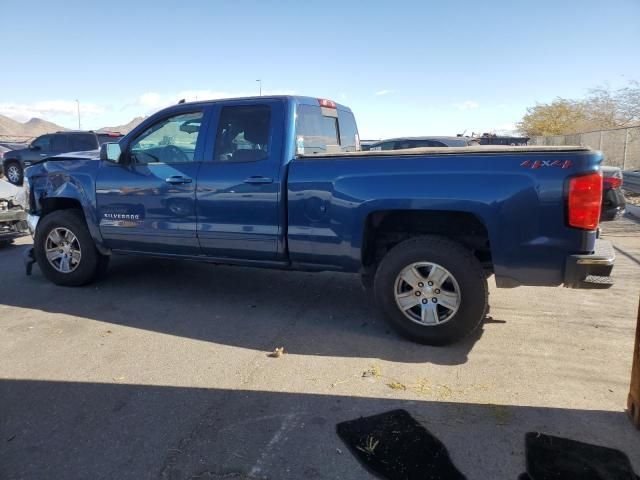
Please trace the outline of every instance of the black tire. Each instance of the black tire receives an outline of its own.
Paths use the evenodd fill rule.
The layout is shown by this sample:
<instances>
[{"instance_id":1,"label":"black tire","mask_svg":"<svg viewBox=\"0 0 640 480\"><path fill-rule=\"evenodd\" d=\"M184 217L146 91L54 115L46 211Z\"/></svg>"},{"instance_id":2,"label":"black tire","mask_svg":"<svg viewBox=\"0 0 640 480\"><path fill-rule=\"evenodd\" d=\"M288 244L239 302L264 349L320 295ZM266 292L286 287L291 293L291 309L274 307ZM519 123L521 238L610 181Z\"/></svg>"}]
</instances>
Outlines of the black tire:
<instances>
[{"instance_id":1,"label":"black tire","mask_svg":"<svg viewBox=\"0 0 640 480\"><path fill-rule=\"evenodd\" d=\"M38 223L34 238L34 253L39 267L45 277L57 285L68 286L81 286L90 283L106 270L109 257L100 254L95 247L94 241L87 228L82 212L76 209L67 209L52 212L41 219ZM72 272L66 273L59 271L51 265L46 257L45 248L46 239L53 229L61 227L70 230L78 240L81 252L81 260Z\"/></svg>"},{"instance_id":2,"label":"black tire","mask_svg":"<svg viewBox=\"0 0 640 480\"><path fill-rule=\"evenodd\" d=\"M11 161L6 164L4 171L5 176L9 182L15 185L22 185L23 181L23 169L19 162L15 161ZM12 172L12 168L15 172L15 176Z\"/></svg>"},{"instance_id":3,"label":"black tire","mask_svg":"<svg viewBox=\"0 0 640 480\"><path fill-rule=\"evenodd\" d=\"M424 236L407 240L397 245L388 252L381 261L376 274L374 286L376 300L388 323L403 336L419 343L431 345L447 345L462 339L472 333L481 323L488 305L488 289L485 272L476 257L467 249L458 243L443 237L433 236ZM398 305L395 294L397 278L403 270L410 265L419 262L429 262L444 267L455 279L459 288L460 299L458 308L450 319L443 323L435 325L420 324L408 318Z\"/></svg>"}]
</instances>

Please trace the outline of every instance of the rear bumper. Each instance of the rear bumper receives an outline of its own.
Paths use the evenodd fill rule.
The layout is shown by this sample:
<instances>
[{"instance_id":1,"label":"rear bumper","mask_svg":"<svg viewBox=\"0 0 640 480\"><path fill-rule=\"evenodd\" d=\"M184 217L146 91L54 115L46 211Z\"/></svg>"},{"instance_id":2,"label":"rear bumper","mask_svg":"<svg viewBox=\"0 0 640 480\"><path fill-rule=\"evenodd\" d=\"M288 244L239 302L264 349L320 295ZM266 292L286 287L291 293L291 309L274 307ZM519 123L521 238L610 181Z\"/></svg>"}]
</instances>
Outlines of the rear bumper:
<instances>
[{"instance_id":1,"label":"rear bumper","mask_svg":"<svg viewBox=\"0 0 640 480\"><path fill-rule=\"evenodd\" d=\"M609 189L604 191L602 204L601 221L609 221L614 220L623 214L625 210L626 202L625 198L620 189Z\"/></svg>"},{"instance_id":2,"label":"rear bumper","mask_svg":"<svg viewBox=\"0 0 640 480\"><path fill-rule=\"evenodd\" d=\"M566 259L564 286L568 288L584 288L588 289L601 288L609 288L613 285L613 281L610 275L614 265L615 259L615 254L614 249L611 243L597 238L594 252L590 254L580 254L572 255Z\"/></svg>"}]
</instances>

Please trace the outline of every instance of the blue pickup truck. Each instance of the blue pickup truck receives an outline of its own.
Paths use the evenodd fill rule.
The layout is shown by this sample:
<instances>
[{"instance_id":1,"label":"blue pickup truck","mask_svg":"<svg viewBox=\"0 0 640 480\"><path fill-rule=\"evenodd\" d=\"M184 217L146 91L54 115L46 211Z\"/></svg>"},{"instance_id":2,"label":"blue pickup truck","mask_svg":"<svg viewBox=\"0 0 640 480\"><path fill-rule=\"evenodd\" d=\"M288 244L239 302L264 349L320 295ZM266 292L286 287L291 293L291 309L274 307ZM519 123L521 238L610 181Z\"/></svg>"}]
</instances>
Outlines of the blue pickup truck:
<instances>
[{"instance_id":1,"label":"blue pickup truck","mask_svg":"<svg viewBox=\"0 0 640 480\"><path fill-rule=\"evenodd\" d=\"M453 342L472 332L487 314L488 278L494 274L497 287L564 285L573 288L607 288L615 257L610 244L597 238L602 191L601 154L581 147L519 147L427 148L399 151L360 152L357 126L352 111L327 99L282 96L222 100L177 104L152 115L118 143L106 143L92 158L87 152L50 158L27 169L25 187L29 199L28 218L35 245L26 257L28 271L35 260L43 274L57 285L78 286L92 281L105 270L111 254L130 254L289 270L357 272L375 297L383 316L398 332L420 343L439 345Z\"/></svg>"}]
</instances>

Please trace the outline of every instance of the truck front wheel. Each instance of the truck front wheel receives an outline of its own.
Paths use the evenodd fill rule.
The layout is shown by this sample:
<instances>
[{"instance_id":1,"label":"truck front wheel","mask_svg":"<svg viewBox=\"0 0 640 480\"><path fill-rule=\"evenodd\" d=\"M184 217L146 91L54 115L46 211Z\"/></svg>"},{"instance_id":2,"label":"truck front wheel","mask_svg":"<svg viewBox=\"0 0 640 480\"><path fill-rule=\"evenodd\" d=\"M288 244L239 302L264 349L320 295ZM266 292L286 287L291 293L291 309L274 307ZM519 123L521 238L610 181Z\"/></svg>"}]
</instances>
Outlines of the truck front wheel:
<instances>
[{"instance_id":1,"label":"truck front wheel","mask_svg":"<svg viewBox=\"0 0 640 480\"><path fill-rule=\"evenodd\" d=\"M402 335L416 342L431 345L446 345L466 337L480 325L487 307L488 289L485 274L480 263L472 253L461 245L446 238L434 236L424 236L407 240L395 246L383 258L376 272L374 287L376 299L390 325Z\"/></svg>"},{"instance_id":2,"label":"truck front wheel","mask_svg":"<svg viewBox=\"0 0 640 480\"><path fill-rule=\"evenodd\" d=\"M106 269L109 257L100 254L96 249L81 212L74 209L53 211L40 220L35 233L34 242L34 252L38 265L44 276L57 285L70 286L81 286L90 282Z\"/></svg>"}]
</instances>

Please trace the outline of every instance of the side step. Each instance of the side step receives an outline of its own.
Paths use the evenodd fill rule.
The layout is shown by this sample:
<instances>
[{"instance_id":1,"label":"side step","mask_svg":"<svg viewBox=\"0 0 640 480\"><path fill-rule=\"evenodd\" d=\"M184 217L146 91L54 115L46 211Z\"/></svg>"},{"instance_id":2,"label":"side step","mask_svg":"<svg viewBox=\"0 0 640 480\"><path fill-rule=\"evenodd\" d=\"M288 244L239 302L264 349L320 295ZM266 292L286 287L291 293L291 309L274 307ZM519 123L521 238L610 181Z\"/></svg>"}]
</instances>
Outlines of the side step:
<instances>
[{"instance_id":1,"label":"side step","mask_svg":"<svg viewBox=\"0 0 640 480\"><path fill-rule=\"evenodd\" d=\"M585 279L580 282L579 288L584 289L608 289L614 285L614 281L612 277L606 276L588 275Z\"/></svg>"}]
</instances>

